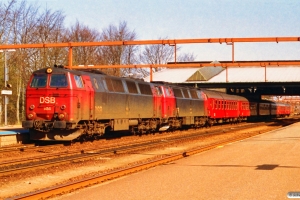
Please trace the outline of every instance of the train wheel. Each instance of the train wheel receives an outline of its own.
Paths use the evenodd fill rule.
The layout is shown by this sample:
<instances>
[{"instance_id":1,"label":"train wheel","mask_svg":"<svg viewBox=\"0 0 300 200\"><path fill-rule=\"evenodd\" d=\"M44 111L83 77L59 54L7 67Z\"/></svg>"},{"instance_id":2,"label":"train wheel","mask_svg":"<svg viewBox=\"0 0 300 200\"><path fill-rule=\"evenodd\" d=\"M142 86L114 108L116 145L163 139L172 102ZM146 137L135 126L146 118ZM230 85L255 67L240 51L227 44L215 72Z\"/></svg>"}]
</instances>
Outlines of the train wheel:
<instances>
[{"instance_id":1,"label":"train wheel","mask_svg":"<svg viewBox=\"0 0 300 200\"><path fill-rule=\"evenodd\" d=\"M106 135L106 136L110 134L112 131L112 127L110 126L106 126L104 131L104 135Z\"/></svg>"},{"instance_id":2,"label":"train wheel","mask_svg":"<svg viewBox=\"0 0 300 200\"><path fill-rule=\"evenodd\" d=\"M206 127L211 127L213 125L214 121L212 119L208 119L206 125Z\"/></svg>"}]
</instances>

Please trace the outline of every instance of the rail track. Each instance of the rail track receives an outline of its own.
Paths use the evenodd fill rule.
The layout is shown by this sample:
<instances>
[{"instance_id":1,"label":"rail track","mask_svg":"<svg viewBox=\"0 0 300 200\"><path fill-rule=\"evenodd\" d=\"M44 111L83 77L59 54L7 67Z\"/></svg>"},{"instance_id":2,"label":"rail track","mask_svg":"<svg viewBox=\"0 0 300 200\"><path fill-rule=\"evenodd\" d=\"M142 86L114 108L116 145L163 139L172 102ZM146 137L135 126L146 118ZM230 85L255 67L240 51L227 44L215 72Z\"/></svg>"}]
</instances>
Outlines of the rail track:
<instances>
[{"instance_id":1,"label":"rail track","mask_svg":"<svg viewBox=\"0 0 300 200\"><path fill-rule=\"evenodd\" d=\"M150 160L136 164L132 166L112 171L95 176L87 177L77 181L70 182L30 193L10 198L11 199L36 199L47 198L54 195L61 194L90 185L100 183L104 181L112 179L132 173L176 160L185 157L204 151L228 144L233 142L242 140L276 128L290 124L290 123L275 126L276 124L269 122L270 128L265 130L252 132L246 131L246 133L227 139L220 140L197 148L193 148L183 152L171 154L159 155ZM208 137L221 135L233 130L236 131L244 129L245 130L249 130L249 128L253 128L253 124L248 124L250 125L239 127L234 127L227 129L220 130L199 134L190 134L189 136L185 135L181 137L174 137L163 140L143 142L137 144L103 150L94 150L90 152L82 152L78 155L85 155L85 156L76 158L79 161L90 159L94 159L97 157L112 156L118 154L123 154L140 151L151 148L156 148L160 146L172 145L189 141L200 140ZM51 163L50 161L48 166L61 165L64 163L77 162L73 159L63 159L60 164L58 163ZM31 170L39 168L44 168L47 166L36 166L30 169ZM6 173L9 175L9 172L0 172L0 176ZM264 125L266 123L259 123L260 125ZM85 158L86 154L90 155ZM257 122L254 126L258 126ZM10 172L11 174L16 172Z\"/></svg>"},{"instance_id":2,"label":"rail track","mask_svg":"<svg viewBox=\"0 0 300 200\"><path fill-rule=\"evenodd\" d=\"M4 162L0 162L0 176L10 176L17 173L23 173L29 171L62 165L67 164L71 162L77 162L91 160L96 159L100 157L109 157L118 154L118 155L136 151L141 151L145 149L154 148L163 145L171 145L175 143L178 143L189 140L198 140L202 138L214 136L222 134L231 130L237 131L253 127L253 123L232 127L233 126L228 126L224 128L220 131L220 129L212 130L208 130L203 133L203 131L196 130L192 133L176 136L172 136L168 138L162 139L155 139L148 141L136 142L133 144L123 144L116 147L93 148L82 150L67 151L63 152L49 154L27 158L6 161ZM265 125L265 123L261 121L260 125ZM41 152L44 150L40 149L38 150ZM257 122L255 125L258 126ZM52 149L53 145L50 146ZM46 149L48 147L43 147Z\"/></svg>"}]
</instances>

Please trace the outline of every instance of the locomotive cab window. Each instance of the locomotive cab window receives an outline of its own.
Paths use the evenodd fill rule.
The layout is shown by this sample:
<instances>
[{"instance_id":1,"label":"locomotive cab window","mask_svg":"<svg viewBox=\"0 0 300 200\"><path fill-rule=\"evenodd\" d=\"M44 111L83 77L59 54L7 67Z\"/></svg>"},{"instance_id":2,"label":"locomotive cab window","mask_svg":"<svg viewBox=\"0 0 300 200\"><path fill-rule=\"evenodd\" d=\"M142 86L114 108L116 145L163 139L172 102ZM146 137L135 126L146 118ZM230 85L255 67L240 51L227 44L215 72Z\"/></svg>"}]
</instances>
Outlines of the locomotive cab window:
<instances>
[{"instance_id":1,"label":"locomotive cab window","mask_svg":"<svg viewBox=\"0 0 300 200\"><path fill-rule=\"evenodd\" d=\"M81 76L75 75L74 76L75 82L77 87L79 88L83 88L84 87L83 82Z\"/></svg>"},{"instance_id":2,"label":"locomotive cab window","mask_svg":"<svg viewBox=\"0 0 300 200\"><path fill-rule=\"evenodd\" d=\"M167 97L170 97L171 96L170 91L170 90L167 86L165 89L165 93Z\"/></svg>"},{"instance_id":3,"label":"locomotive cab window","mask_svg":"<svg viewBox=\"0 0 300 200\"><path fill-rule=\"evenodd\" d=\"M65 75L66 74L52 74L51 76L50 83L50 87L66 87L68 86L67 79Z\"/></svg>"},{"instance_id":4,"label":"locomotive cab window","mask_svg":"<svg viewBox=\"0 0 300 200\"><path fill-rule=\"evenodd\" d=\"M156 94L157 96L161 96L162 95L162 91L161 87L157 86L155 86Z\"/></svg>"},{"instance_id":5,"label":"locomotive cab window","mask_svg":"<svg viewBox=\"0 0 300 200\"><path fill-rule=\"evenodd\" d=\"M45 87L46 87L47 79L47 75L45 74L35 74L31 82L30 86L34 88Z\"/></svg>"}]
</instances>

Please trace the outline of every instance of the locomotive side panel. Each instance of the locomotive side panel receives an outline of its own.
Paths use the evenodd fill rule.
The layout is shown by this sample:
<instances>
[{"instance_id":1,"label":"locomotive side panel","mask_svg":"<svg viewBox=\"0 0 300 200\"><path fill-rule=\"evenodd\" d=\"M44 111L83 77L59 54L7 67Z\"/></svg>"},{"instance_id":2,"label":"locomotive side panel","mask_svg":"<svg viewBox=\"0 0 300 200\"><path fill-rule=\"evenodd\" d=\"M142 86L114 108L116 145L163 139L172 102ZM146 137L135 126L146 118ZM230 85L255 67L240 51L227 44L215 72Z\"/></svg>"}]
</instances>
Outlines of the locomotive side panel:
<instances>
[{"instance_id":1,"label":"locomotive side panel","mask_svg":"<svg viewBox=\"0 0 300 200\"><path fill-rule=\"evenodd\" d=\"M149 119L154 117L158 117L159 113L155 108L153 103L154 97L151 90L151 85L148 83L143 83L139 81L118 78L116 77L111 77L103 76L102 78L98 77L96 81L94 81L94 87L97 88L95 96L95 118L98 120L103 120L106 122L112 121L112 126L114 130L129 130L129 125L137 125L139 119L143 119L144 118Z\"/></svg>"},{"instance_id":2,"label":"locomotive side panel","mask_svg":"<svg viewBox=\"0 0 300 200\"><path fill-rule=\"evenodd\" d=\"M173 91L176 98L176 115L177 117L181 117L183 119L182 124L185 125L190 125L194 124L203 125L205 120L206 114L204 104L204 96L200 93L202 92L195 90L197 89L192 89L190 90L186 88L173 87Z\"/></svg>"},{"instance_id":3,"label":"locomotive side panel","mask_svg":"<svg viewBox=\"0 0 300 200\"><path fill-rule=\"evenodd\" d=\"M161 86L162 96L162 112L161 116L164 118L175 117L176 115L176 100L172 88L165 85L163 86Z\"/></svg>"}]
</instances>

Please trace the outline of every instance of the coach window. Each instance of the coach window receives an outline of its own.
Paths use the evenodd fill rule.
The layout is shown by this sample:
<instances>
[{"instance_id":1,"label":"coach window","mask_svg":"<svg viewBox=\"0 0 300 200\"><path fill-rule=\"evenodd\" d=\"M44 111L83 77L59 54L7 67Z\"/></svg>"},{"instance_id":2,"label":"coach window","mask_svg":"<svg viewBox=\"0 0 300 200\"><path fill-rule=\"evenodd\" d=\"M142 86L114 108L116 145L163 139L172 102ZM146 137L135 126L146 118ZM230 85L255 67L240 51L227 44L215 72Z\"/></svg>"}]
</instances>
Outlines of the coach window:
<instances>
[{"instance_id":1,"label":"coach window","mask_svg":"<svg viewBox=\"0 0 300 200\"><path fill-rule=\"evenodd\" d=\"M74 76L75 82L77 87L79 88L83 88L84 87L83 82L81 76L75 75Z\"/></svg>"},{"instance_id":2,"label":"coach window","mask_svg":"<svg viewBox=\"0 0 300 200\"><path fill-rule=\"evenodd\" d=\"M65 75L66 74L52 74L51 77L50 83L50 87L66 87L68 86L67 79Z\"/></svg>"},{"instance_id":3,"label":"coach window","mask_svg":"<svg viewBox=\"0 0 300 200\"><path fill-rule=\"evenodd\" d=\"M43 87L45 87L47 82L47 75L45 74L35 74L31 82L30 86L34 88Z\"/></svg>"}]
</instances>

